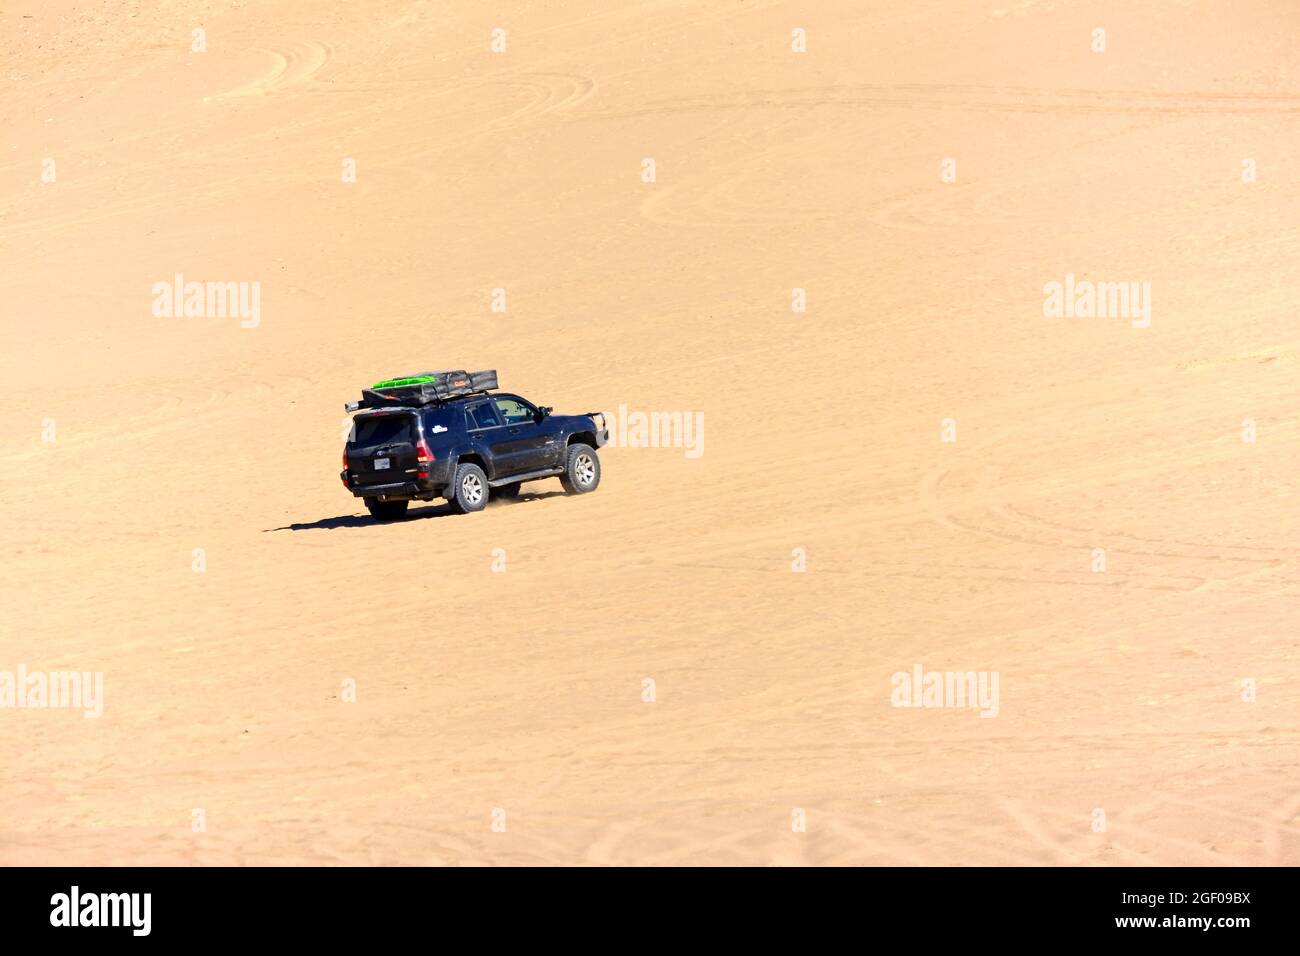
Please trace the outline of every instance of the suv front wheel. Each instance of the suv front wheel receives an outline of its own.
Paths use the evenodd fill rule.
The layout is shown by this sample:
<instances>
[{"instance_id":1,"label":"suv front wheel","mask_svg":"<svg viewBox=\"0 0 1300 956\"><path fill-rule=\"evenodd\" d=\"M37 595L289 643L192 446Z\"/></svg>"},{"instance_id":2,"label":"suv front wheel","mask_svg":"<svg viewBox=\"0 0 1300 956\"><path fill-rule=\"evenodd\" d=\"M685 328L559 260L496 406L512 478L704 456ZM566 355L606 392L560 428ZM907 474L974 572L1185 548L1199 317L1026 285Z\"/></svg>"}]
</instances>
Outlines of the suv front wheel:
<instances>
[{"instance_id":1,"label":"suv front wheel","mask_svg":"<svg viewBox=\"0 0 1300 956\"><path fill-rule=\"evenodd\" d=\"M464 463L457 467L453 483L453 495L450 502L452 509L462 514L479 511L486 507L488 500L488 485L486 475L480 467L472 463Z\"/></svg>"},{"instance_id":2,"label":"suv front wheel","mask_svg":"<svg viewBox=\"0 0 1300 956\"><path fill-rule=\"evenodd\" d=\"M600 463L595 449L583 443L575 443L568 448L565 472L560 477L561 482L566 491L571 494L579 494L588 493L596 489L600 480Z\"/></svg>"}]
</instances>

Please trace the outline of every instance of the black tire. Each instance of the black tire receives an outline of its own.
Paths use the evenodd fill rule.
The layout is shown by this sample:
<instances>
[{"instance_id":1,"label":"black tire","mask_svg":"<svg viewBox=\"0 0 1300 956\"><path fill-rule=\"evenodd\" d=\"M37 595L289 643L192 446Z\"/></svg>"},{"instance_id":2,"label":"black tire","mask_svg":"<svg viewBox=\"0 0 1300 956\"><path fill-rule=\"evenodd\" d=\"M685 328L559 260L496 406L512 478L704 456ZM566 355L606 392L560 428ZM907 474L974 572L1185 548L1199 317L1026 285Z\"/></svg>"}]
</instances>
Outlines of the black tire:
<instances>
[{"instance_id":1,"label":"black tire","mask_svg":"<svg viewBox=\"0 0 1300 956\"><path fill-rule=\"evenodd\" d=\"M522 482L516 482L514 483L501 486L492 489L493 498L512 499L518 498L522 488Z\"/></svg>"},{"instance_id":2,"label":"black tire","mask_svg":"<svg viewBox=\"0 0 1300 956\"><path fill-rule=\"evenodd\" d=\"M574 443L567 451L565 472L559 477L563 486L569 494L583 494L592 492L598 487L601 475L599 458L594 448L582 443Z\"/></svg>"},{"instance_id":3,"label":"black tire","mask_svg":"<svg viewBox=\"0 0 1300 956\"><path fill-rule=\"evenodd\" d=\"M409 504L409 500L382 501L375 497L366 497L365 502L366 506L372 516L381 521L387 521L399 519L405 515Z\"/></svg>"},{"instance_id":4,"label":"black tire","mask_svg":"<svg viewBox=\"0 0 1300 956\"><path fill-rule=\"evenodd\" d=\"M480 511L487 506L489 493L486 475L478 465L471 463L463 463L457 467L453 482L453 496L450 501L453 510L462 514Z\"/></svg>"}]
</instances>

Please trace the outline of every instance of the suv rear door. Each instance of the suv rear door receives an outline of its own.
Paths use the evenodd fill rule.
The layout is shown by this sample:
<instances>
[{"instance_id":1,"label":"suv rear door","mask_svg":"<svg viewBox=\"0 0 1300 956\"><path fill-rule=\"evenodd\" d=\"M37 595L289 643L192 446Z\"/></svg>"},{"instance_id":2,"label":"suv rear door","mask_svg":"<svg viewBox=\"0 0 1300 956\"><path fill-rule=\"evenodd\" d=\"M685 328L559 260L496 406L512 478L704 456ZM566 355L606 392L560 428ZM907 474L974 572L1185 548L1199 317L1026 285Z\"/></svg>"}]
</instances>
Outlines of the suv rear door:
<instances>
[{"instance_id":1,"label":"suv rear door","mask_svg":"<svg viewBox=\"0 0 1300 956\"><path fill-rule=\"evenodd\" d=\"M348 471L353 477L353 486L375 485L414 480L417 466L415 443L419 438L416 414L411 410L394 410L368 413L355 416L347 445Z\"/></svg>"},{"instance_id":2,"label":"suv rear door","mask_svg":"<svg viewBox=\"0 0 1300 956\"><path fill-rule=\"evenodd\" d=\"M489 479L497 479L528 470L521 465L521 453L525 450L517 432L513 433L504 425L494 402L490 398L466 404L465 410L468 435L472 444L490 463Z\"/></svg>"}]
</instances>

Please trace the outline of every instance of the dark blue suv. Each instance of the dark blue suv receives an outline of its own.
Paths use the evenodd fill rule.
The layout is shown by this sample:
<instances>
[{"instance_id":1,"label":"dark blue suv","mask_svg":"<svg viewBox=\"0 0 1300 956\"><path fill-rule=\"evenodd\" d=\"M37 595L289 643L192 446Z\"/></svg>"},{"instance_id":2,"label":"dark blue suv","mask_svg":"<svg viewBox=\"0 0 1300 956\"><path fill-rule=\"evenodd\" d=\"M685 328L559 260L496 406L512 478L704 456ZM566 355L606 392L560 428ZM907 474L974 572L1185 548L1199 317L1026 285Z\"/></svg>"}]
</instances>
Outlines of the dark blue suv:
<instances>
[{"instance_id":1,"label":"dark blue suv","mask_svg":"<svg viewBox=\"0 0 1300 956\"><path fill-rule=\"evenodd\" d=\"M491 494L506 497L516 496L524 482L558 476L568 493L584 494L595 490L600 480L600 464L596 449L608 442L608 430L602 413L556 416L549 407L536 406L519 396L506 393L479 393L428 405L369 408L354 415L352 430L344 451L341 479L354 496L363 498L371 514L383 521L403 516L411 500L447 499L455 510L464 513L483 510Z\"/></svg>"}]
</instances>

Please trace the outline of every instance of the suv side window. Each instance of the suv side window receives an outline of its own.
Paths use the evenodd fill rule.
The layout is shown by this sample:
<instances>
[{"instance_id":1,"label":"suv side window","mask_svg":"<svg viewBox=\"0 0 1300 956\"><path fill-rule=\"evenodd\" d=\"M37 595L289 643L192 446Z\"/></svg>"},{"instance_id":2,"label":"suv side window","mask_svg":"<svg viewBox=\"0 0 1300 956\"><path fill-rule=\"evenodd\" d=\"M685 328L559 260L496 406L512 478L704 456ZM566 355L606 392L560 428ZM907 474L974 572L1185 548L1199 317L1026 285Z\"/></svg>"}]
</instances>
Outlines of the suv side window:
<instances>
[{"instance_id":1,"label":"suv side window","mask_svg":"<svg viewBox=\"0 0 1300 956\"><path fill-rule=\"evenodd\" d=\"M492 403L487 401L473 405L467 409L468 424L471 429L479 429L500 426L501 422Z\"/></svg>"},{"instance_id":2,"label":"suv side window","mask_svg":"<svg viewBox=\"0 0 1300 956\"><path fill-rule=\"evenodd\" d=\"M437 407L425 410L423 420L423 430L426 437L440 435L449 431L455 425L452 416L452 410L446 407Z\"/></svg>"},{"instance_id":3,"label":"suv side window","mask_svg":"<svg viewBox=\"0 0 1300 956\"><path fill-rule=\"evenodd\" d=\"M496 406L507 425L513 425L533 421L537 410L522 400L512 397L499 397L494 399Z\"/></svg>"}]
</instances>

